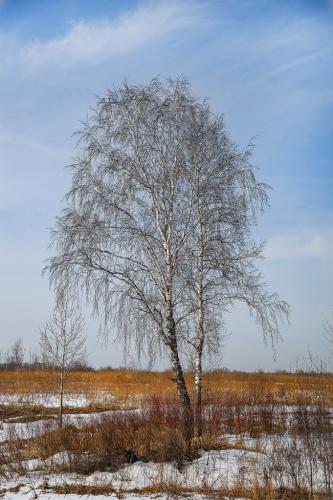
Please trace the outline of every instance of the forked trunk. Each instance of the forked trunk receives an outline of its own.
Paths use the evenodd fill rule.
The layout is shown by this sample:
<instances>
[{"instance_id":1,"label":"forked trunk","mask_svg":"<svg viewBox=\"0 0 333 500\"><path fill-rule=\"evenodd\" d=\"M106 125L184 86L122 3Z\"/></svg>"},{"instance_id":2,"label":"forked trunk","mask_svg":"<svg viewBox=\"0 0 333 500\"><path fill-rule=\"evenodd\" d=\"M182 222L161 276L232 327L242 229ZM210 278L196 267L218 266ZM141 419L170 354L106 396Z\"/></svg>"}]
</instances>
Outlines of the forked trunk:
<instances>
[{"instance_id":1,"label":"forked trunk","mask_svg":"<svg viewBox=\"0 0 333 500\"><path fill-rule=\"evenodd\" d=\"M182 423L184 436L189 441L193 438L193 413L190 399L186 384L183 370L180 362L177 342L175 322L173 316L171 302L169 300L167 310L167 324L168 340L167 344L170 350L170 356L173 375L173 381L175 382L182 410Z\"/></svg>"},{"instance_id":2,"label":"forked trunk","mask_svg":"<svg viewBox=\"0 0 333 500\"><path fill-rule=\"evenodd\" d=\"M179 398L184 409L191 408L191 404L189 395L187 389L185 380L183 370L180 363L176 342L170 342L171 360L172 369L174 378L173 379L176 384Z\"/></svg>"},{"instance_id":3,"label":"forked trunk","mask_svg":"<svg viewBox=\"0 0 333 500\"><path fill-rule=\"evenodd\" d=\"M183 370L181 366L177 349L177 346L173 346L173 343L170 344L172 370L173 372L173 380L176 384L178 394L181 406L182 412L182 422L183 433L186 440L190 442L193 436L193 412L189 395L187 389L185 380Z\"/></svg>"}]
</instances>

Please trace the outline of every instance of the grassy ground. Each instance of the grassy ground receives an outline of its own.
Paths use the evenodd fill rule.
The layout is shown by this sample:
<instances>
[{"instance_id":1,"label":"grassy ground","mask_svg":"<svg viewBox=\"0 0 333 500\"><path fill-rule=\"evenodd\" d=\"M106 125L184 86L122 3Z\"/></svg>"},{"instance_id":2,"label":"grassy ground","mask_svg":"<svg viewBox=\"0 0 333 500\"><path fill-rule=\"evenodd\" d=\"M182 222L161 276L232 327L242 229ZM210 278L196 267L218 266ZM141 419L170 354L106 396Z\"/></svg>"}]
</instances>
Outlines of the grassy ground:
<instances>
[{"instance_id":1,"label":"grassy ground","mask_svg":"<svg viewBox=\"0 0 333 500\"><path fill-rule=\"evenodd\" d=\"M333 407L333 375L274 373L252 373L215 371L204 374L204 397L206 401L217 399L222 403L227 405L237 401L249 404L254 401L258 404L266 404L270 402L277 404L298 404L299 400L306 401L310 404L317 402L319 391ZM117 401L135 402L161 394L165 397L175 397L175 388L171 373L167 371L159 372L117 369L117 370L83 371L76 371L67 373L66 388L67 393L97 394L103 392L112 394ZM20 370L16 371L1 371L0 376L0 394L14 394L51 393L57 391L57 376L51 371L41 371ZM191 391L193 387L193 377L189 372L186 377Z\"/></svg>"},{"instance_id":2,"label":"grassy ground","mask_svg":"<svg viewBox=\"0 0 333 500\"><path fill-rule=\"evenodd\" d=\"M204 375L203 422L203 438L187 442L181 424L180 410L170 372L154 372L131 370L76 371L67 373L66 392L72 395L88 395L96 403L80 408L66 408L67 413L94 412L107 409L140 408L140 411L111 412L106 416L99 414L100 419L91 414L83 425L66 424L62 430L54 426L55 408L34 404L41 394L57 393L57 374L51 371L0 371L0 394L5 402L7 396L33 395L30 405L19 402L1 406L4 427L19 422L30 422L42 418L45 422L44 432L20 439L14 435L0 446L0 472L6 473L14 463L18 468L18 475L25 474L24 464L26 460L46 461L50 457L69 452L70 458L63 464L52 465L50 470L56 473L77 473L84 475L100 471L113 473L137 462L158 464L162 463L173 464L180 471L188 464L197 461L202 451L238 449L251 454L256 451L270 462L265 476L259 463L260 481L256 472L251 486L245 481L220 489L214 487L186 488L178 484L158 482L152 486L137 489L138 494L157 494L162 491L173 497L190 497L195 492L210 498L239 497L259 500L325 498L324 493L333 490L333 432L331 415L333 404L333 375L270 373L211 372ZM56 488L57 493L96 494L110 494L116 492L110 484L109 491L103 491L103 486L79 484ZM325 474L325 485L320 487L323 496L316 496L316 488L309 490L309 472L314 476ZM104 393L113 395L114 399L97 404L97 396ZM260 444L260 437L268 438L273 445L272 452ZM185 375L191 392L193 388L192 374ZM285 442L278 440L287 433L289 439Z\"/></svg>"}]
</instances>

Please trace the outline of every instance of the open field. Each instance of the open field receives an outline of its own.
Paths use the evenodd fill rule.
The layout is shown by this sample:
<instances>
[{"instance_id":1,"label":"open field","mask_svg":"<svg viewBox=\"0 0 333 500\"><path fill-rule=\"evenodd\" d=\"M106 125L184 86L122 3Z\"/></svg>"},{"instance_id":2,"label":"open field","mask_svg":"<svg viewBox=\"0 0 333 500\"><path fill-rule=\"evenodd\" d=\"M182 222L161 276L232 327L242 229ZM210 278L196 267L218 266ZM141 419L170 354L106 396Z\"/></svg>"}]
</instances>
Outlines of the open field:
<instances>
[{"instance_id":1,"label":"open field","mask_svg":"<svg viewBox=\"0 0 333 500\"><path fill-rule=\"evenodd\" d=\"M170 373L129 370L74 371L67 373L66 385L64 427L59 430L57 416L57 374L51 371L1 371L0 384L0 409L2 418L0 426L0 488L7 498L28 498L32 491L44 498L67 494L108 495L113 498L215 498L278 499L332 498L333 482L333 446L332 427L333 405L333 375L314 374L217 372L206 373L204 379L203 436L188 443L184 438L179 407ZM187 373L187 381L192 391L192 375Z\"/></svg>"},{"instance_id":2,"label":"open field","mask_svg":"<svg viewBox=\"0 0 333 500\"><path fill-rule=\"evenodd\" d=\"M324 396L329 405L333 407L333 374L255 373L217 371L204 374L204 396L206 400L217 398L223 404L230 403L234 399L249 403L254 401L258 404L270 402L289 405L297 404L300 400L309 404L317 402L319 392ZM105 395L108 401L112 400L130 405L134 402L155 396L174 397L176 394L171 372L167 371L160 372L114 369L116 370L82 371L72 371L68 373L66 380L66 393L73 395L84 395L87 402L102 399L101 395ZM27 397L39 394L50 394L57 393L57 379L53 371L17 370L15 371L1 371L0 376L0 395L6 395L7 400L10 395L18 395ZM186 379L191 390L193 390L193 375L187 372Z\"/></svg>"}]
</instances>

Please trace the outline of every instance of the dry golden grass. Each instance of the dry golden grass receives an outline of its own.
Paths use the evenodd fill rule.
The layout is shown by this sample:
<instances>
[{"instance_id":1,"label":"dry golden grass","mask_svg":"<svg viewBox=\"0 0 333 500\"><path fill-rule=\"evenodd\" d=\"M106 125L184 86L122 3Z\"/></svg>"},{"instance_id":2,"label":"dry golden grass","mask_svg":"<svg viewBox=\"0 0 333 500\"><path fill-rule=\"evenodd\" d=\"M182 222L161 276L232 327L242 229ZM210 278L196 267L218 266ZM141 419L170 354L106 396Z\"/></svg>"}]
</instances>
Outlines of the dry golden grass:
<instances>
[{"instance_id":1,"label":"dry golden grass","mask_svg":"<svg viewBox=\"0 0 333 500\"><path fill-rule=\"evenodd\" d=\"M301 488L297 489L289 488L277 488L272 485L263 486L256 484L252 486L245 486L241 484L230 487L215 488L209 487L195 488L185 487L171 483L160 482L152 486L142 488L122 489L115 488L111 485L99 486L75 484L58 485L49 488L50 490L60 494L95 495L106 495L115 494L121 499L125 493L141 495L144 497L147 495L157 495L166 494L172 498L193 498L194 495L201 495L205 498L210 499L222 500L226 498L235 499L242 497L253 500L323 500L333 497L325 494L314 494L310 495L307 491Z\"/></svg>"},{"instance_id":2,"label":"dry golden grass","mask_svg":"<svg viewBox=\"0 0 333 500\"><path fill-rule=\"evenodd\" d=\"M216 399L226 404L232 404L236 400L248 404L255 403L297 404L300 398L310 404L318 399L318 393L324 395L329 404L333 406L333 375L274 373L252 373L215 371L204 374L204 397L207 401ZM169 397L175 396L175 385L172 380L172 375L169 371L160 372L117 369L115 370L85 371L77 371L69 372L67 376L66 392L75 394L84 393L91 395L103 392L111 394L119 401L133 402L133 406L139 401L158 395ZM0 375L0 394L17 394L48 393L57 392L57 378L53 371L40 371L19 370L15 371L2 371ZM193 376L187 372L186 377L191 391L193 387Z\"/></svg>"},{"instance_id":3,"label":"dry golden grass","mask_svg":"<svg viewBox=\"0 0 333 500\"><path fill-rule=\"evenodd\" d=\"M290 435L307 443L311 436L316 439L306 450L315 461L319 458L330 466L332 462L331 446L323 445L323 435L327 440L332 430L327 400L331 396L332 376L276 374L251 374L215 372L205 375L205 410L203 414L203 436L199 439L188 440L184 431L187 425L181 415L170 373L159 373L117 370L108 370L97 372L74 372L69 374L68 384L71 391L81 393L84 387L87 391L109 391L125 402L126 397L140 396L143 411L110 412L108 416L92 417L82 426L67 425L60 429L55 428L51 420L46 420L43 434L26 439L14 438L5 443L4 463L0 463L5 473L9 455L11 463L22 465L17 473L24 474L24 460L33 459L44 460L60 452L69 451L68 461L50 466L52 472L70 472L89 474L95 471L115 471L127 464L137 461L162 463L172 462L182 469L183 465L199 456L199 450L227 449L234 448L253 451L253 444L248 444L242 437L249 435L253 437L282 434L289 428ZM208 498L241 497L256 500L318 499L327 497L310 494L300 480L301 474L294 483L294 470L300 471L303 466L304 455L294 455L293 440L289 447L276 447L270 474L260 485L254 472L252 487L240 481L231 488L184 488L178 485L159 482L149 488L133 491L143 495L165 493L173 497L186 497L199 492ZM8 383L1 382L7 391L49 391L53 389L54 374L50 372L27 372L5 373ZM113 490L112 485L106 491L97 486L85 491L85 486L79 485L77 491L72 484L67 490L59 488L58 493L100 494L119 493L120 497L127 491ZM286 480L279 490L273 487L274 478L280 478L282 466L289 475L290 481ZM286 411L285 405L287 397L298 405ZM229 433L239 437L236 443L228 438ZM309 409L307 400L317 403ZM187 374L189 384L192 384L191 375ZM293 462L291 469L288 462L290 457Z\"/></svg>"}]
</instances>

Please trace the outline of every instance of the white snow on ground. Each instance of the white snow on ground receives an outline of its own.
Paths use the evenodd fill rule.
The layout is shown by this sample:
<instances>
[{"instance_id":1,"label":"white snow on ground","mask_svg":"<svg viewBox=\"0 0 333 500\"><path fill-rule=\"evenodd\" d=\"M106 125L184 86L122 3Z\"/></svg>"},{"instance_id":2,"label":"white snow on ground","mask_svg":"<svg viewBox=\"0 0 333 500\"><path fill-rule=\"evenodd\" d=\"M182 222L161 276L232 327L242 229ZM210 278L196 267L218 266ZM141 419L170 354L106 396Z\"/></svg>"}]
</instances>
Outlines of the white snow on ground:
<instances>
[{"instance_id":1,"label":"white snow on ground","mask_svg":"<svg viewBox=\"0 0 333 500\"><path fill-rule=\"evenodd\" d=\"M50 393L28 393L24 394L0 394L0 405L4 405L6 406L14 404L19 405L28 405L41 406L49 408L57 408L59 405L59 395ZM114 402L116 398L111 393L100 391L96 393L88 393L66 394L64 396L64 406L68 406L78 408L85 407L90 405L99 404L99 405L108 404Z\"/></svg>"},{"instance_id":2,"label":"white snow on ground","mask_svg":"<svg viewBox=\"0 0 333 500\"><path fill-rule=\"evenodd\" d=\"M9 440L20 439L27 439L35 437L44 433L48 430L52 430L55 422L50 420L37 420L37 421L25 423L15 423L5 422L0 424L0 442L4 442Z\"/></svg>"},{"instance_id":3,"label":"white snow on ground","mask_svg":"<svg viewBox=\"0 0 333 500\"><path fill-rule=\"evenodd\" d=\"M230 486L240 479L250 483L253 478L254 468L264 463L266 457L262 454L250 451L236 450L202 451L200 457L188 463L179 470L175 463L158 463L137 461L133 464L127 465L115 472L95 472L86 477L73 474L47 474L47 468L59 465L67 465L74 456L68 452L62 452L50 457L45 461L37 460L31 460L20 463L29 472L35 471L33 476L37 482L43 469L50 485L63 484L65 479L66 484L77 483L89 486L102 486L111 485L117 489L130 489L147 487L161 482L177 484L186 487L204 487L219 488L223 486Z\"/></svg>"},{"instance_id":4,"label":"white snow on ground","mask_svg":"<svg viewBox=\"0 0 333 500\"><path fill-rule=\"evenodd\" d=\"M124 500L139 500L144 498L149 499L170 500L170 495L166 494L151 495L133 494L125 494L120 497L118 494L113 494L105 496L101 495L85 495L67 494L65 498L68 500L103 500L110 499L110 500L122 498ZM17 493L6 493L6 500L31 500L37 496L38 500L64 500L64 495L43 492L38 490L35 492L28 487L21 488L21 490ZM190 496L192 500L208 500L206 496L194 494ZM234 500L248 500L240 498ZM189 500L188 496L184 497L184 499ZM229 500L226 496L224 500ZM182 496L177 498L181 500Z\"/></svg>"},{"instance_id":5,"label":"white snow on ground","mask_svg":"<svg viewBox=\"0 0 333 500\"><path fill-rule=\"evenodd\" d=\"M65 484L76 484L86 486L110 486L117 490L131 490L148 487L158 483L173 484L189 488L204 487L216 489L231 486L240 481L245 485L252 486L254 479L264 483L266 473L270 466L270 456L260 452L234 449L207 451L201 450L199 458L187 463L179 469L175 463L156 463L150 462L146 463L141 461L126 465L114 472L95 472L87 476L71 473L52 473L48 471L49 467L53 468L58 465L65 466L72 460L83 457L74 456L69 452L58 453L44 461L36 460L31 460L22 463L26 470L27 477L17 476L17 484L34 485L35 488L40 489L43 483L47 483L50 487ZM7 499L19 500L21 498L29 499L27 491L15 494L6 494ZM320 470L316 477L316 483L318 488L323 485ZM39 498L48 498L56 500L57 496L51 493L43 494ZM134 495L127 495L123 498L141 498ZM12 484L8 483L5 487L15 486L15 480ZM67 495L66 498L71 497L77 499L77 495ZM199 499L204 498L197 495L190 497ZM284 484L288 484L288 478L284 477ZM85 454L84 458L89 461L90 457ZM168 498L162 495L157 498ZM271 438L267 437L267 442Z\"/></svg>"},{"instance_id":6,"label":"white snow on ground","mask_svg":"<svg viewBox=\"0 0 333 500\"><path fill-rule=\"evenodd\" d=\"M57 418L54 414L50 419L42 419L31 422L22 423L8 421L4 422L0 422L0 443L10 440L17 439L30 439L51 431L57 428ZM63 421L64 425L72 425L79 428L84 426L92 422L97 422L109 418L113 415L127 413L139 412L142 411L138 409L136 410L111 410L81 414L63 414Z\"/></svg>"},{"instance_id":7,"label":"white snow on ground","mask_svg":"<svg viewBox=\"0 0 333 500\"><path fill-rule=\"evenodd\" d=\"M48 457L45 461L37 460L29 460L21 463L27 474L27 478L17 477L17 483L27 485L18 492L6 492L6 500L31 500L33 496L30 486L34 485L37 489L41 500L63 500L64 496L39 490L45 479L50 485L63 484L75 484L103 486L110 485L117 489L131 489L147 487L160 482L177 484L186 487L202 487L219 488L223 486L232 486L237 480L251 486L253 480L264 481L266 474L271 474L274 453L281 453L284 448L297 452L302 446L302 442L296 438L293 442L287 427L284 435L262 435L257 438L246 435L224 435L220 437L230 443L230 449L208 451L202 450L198 459L183 465L180 469L173 463L145 463L140 461L126 465L115 472L95 472L87 477L74 474L57 474L49 472L59 466L64 470L74 460L91 460L88 455L76 456L67 451ZM39 420L24 423L9 419L0 424L0 443L17 438L28 439L57 428L57 415L55 414L46 419L41 416ZM107 419L116 414L143 411L126 409L80 414L64 414L64 424L82 427L91 422ZM22 395L10 398L6 395L0 395L0 404L42 404L49 407L58 407L57 395L35 395L30 402ZM89 404L87 395L67 395L66 405L70 406L83 407ZM314 478L317 485L321 487L323 483L323 473L319 466ZM82 496L88 499L88 495L66 495L66 500L79 500ZM126 494L122 497L127 500L136 500L143 495ZM298 411L296 407L285 408L281 410L288 414ZM289 479L284 471L281 476L284 484L288 484ZM89 498L95 500L101 499L105 500L105 496L94 496ZM0 490L4 487L9 488L10 483L2 484L0 478ZM198 500L203 500L204 496L196 495L190 497ZM158 498L167 500L168 496L160 494ZM305 483L309 478L301 476ZM112 494L109 498L118 498ZM273 478L273 484L278 480ZM306 466L303 471L306 475ZM235 449L242 447L246 449Z\"/></svg>"},{"instance_id":8,"label":"white snow on ground","mask_svg":"<svg viewBox=\"0 0 333 500\"><path fill-rule=\"evenodd\" d=\"M226 441L232 446L245 448L249 450L258 451L262 452L266 454L272 452L274 445L278 444L281 445L282 443L286 444L291 441L290 435L286 433L277 435L275 434L271 435L267 434L263 434L257 437L252 437L247 434L240 435L228 434L224 434L221 438Z\"/></svg>"},{"instance_id":9,"label":"white snow on ground","mask_svg":"<svg viewBox=\"0 0 333 500\"><path fill-rule=\"evenodd\" d=\"M17 477L17 484L34 485L38 490L45 481L52 487L61 484L77 484L87 486L111 486L117 490L132 490L151 486L158 483L171 483L185 487L207 487L217 489L223 486L229 487L239 481L246 485L251 486L254 480L264 482L272 464L271 459L277 446L288 446L291 438L286 434L281 436L275 435L264 435L257 439L245 435L241 437L232 435L222 437L238 446L240 441L249 449L232 449L216 450L208 451L202 449L198 458L185 464L180 468L174 463L147 463L140 461L126 465L114 472L95 472L87 476L71 473L59 473L49 472L59 466L65 469L74 460L84 460L88 461L94 458L84 454L79 456L66 451L48 457L45 461L37 460L31 460L21 463L26 471L27 478ZM17 493L6 493L6 499L17 500L21 498L27 500L32 498L26 488ZM314 478L315 484L319 490L323 485L323 478L322 471L318 470ZM59 495L42 492L39 498L43 499L58 500ZM122 497L126 500L140 498L144 496L127 494ZM290 477L284 474L283 484L290 484ZM67 495L66 498L78 499L78 495ZM278 479L272 476L273 483L278 487ZM302 476L301 480L305 485L308 478ZM190 498L204 499L204 497L197 495ZM160 494L158 498L165 499L169 497ZM70 415L74 419L83 415ZM11 487L9 482L5 488ZM108 498L117 498L112 495ZM81 421L75 421L80 425ZM16 485L14 479L12 485Z\"/></svg>"},{"instance_id":10,"label":"white snow on ground","mask_svg":"<svg viewBox=\"0 0 333 500\"><path fill-rule=\"evenodd\" d=\"M274 455L274 446L288 446L291 439L283 435L279 441L279 436L267 436L261 438L260 443L265 445L269 452L234 449L216 450L208 451L202 450L198 458L178 468L175 463L146 463L141 461L126 465L114 472L95 472L87 476L81 476L73 474L54 475L49 472L53 467L60 466L64 469L76 460L89 462L93 458L86 455L74 455L68 452L58 453L44 461L32 460L23 463L25 470L38 480L42 473L47 478L49 485L77 483L87 486L102 486L111 485L117 489L131 489L148 487L157 483L171 483L185 487L207 487L217 489L223 486L231 486L239 481L246 485L251 486L254 480L264 483L268 474L271 478L274 484L279 487L279 481L283 478L283 484L290 485L290 477L286 471L278 476L271 475L272 459ZM319 489L324 485L323 469L318 468L313 478L315 487ZM299 478L302 484L306 485L308 481L306 465L303 472ZM258 448L258 441L251 443ZM251 444L250 437L247 444ZM229 436L230 441L233 436Z\"/></svg>"},{"instance_id":11,"label":"white snow on ground","mask_svg":"<svg viewBox=\"0 0 333 500\"><path fill-rule=\"evenodd\" d=\"M240 479L246 480L252 478L253 466L265 460L265 456L258 453L239 450L223 450L217 451L202 451L201 456L186 465L180 470L173 463L151 463L137 462L131 465L127 465L118 471L113 473L95 473L88 477L85 484L110 484L110 482L118 488L125 488L145 487L150 486L159 482L174 483L186 487L204 487L219 488L222 486L230 486Z\"/></svg>"},{"instance_id":12,"label":"white snow on ground","mask_svg":"<svg viewBox=\"0 0 333 500\"><path fill-rule=\"evenodd\" d=\"M139 462L125 466L116 472L95 472L88 476L81 476L74 474L51 474L31 473L25 480L21 477L17 479L19 484L31 484L36 490L40 489L42 484L47 482L50 487L65 484L79 484L87 486L112 486L115 490L143 488L159 483L171 483L191 488L207 486L218 489L222 486L230 486L239 479L239 475L242 474L242 467L246 466L249 476L251 472L249 465L252 461L258 459L258 453L235 450L224 450L222 451L202 451L199 458L186 465L179 471L174 463L150 463ZM71 458L69 453L65 452L50 457L46 462L53 465L57 463L62 464ZM29 491L26 487L18 493L6 493L6 499L18 500L20 498L28 499ZM30 470L40 466L40 462L35 460L25 464ZM38 498L48 498L56 500L60 495L42 493ZM143 498L142 495L127 494L123 498L129 499ZM208 498L201 495L193 495L190 497L198 500ZM166 499L171 497L166 495L152 496L148 497ZM78 495L66 495L66 499L71 498L78 499ZM15 481L6 487L15 486ZM92 498L97 499L98 495ZM117 498L112 496L108 498Z\"/></svg>"}]
</instances>

